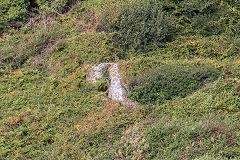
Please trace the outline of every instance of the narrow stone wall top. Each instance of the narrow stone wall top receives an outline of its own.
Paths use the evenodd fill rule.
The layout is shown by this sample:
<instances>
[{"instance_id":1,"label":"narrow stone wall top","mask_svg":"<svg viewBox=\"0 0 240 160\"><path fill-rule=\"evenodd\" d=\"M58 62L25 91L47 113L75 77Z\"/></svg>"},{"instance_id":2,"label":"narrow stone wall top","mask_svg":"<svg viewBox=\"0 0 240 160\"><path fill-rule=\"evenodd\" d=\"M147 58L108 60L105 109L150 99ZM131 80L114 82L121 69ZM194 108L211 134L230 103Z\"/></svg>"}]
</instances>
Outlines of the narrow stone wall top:
<instances>
[{"instance_id":1,"label":"narrow stone wall top","mask_svg":"<svg viewBox=\"0 0 240 160\"><path fill-rule=\"evenodd\" d=\"M121 78L118 70L118 65L119 64L115 63L111 65L109 69L110 76L111 80L111 84L109 88L109 93L108 97L114 100L123 101L126 99L126 91L121 82Z\"/></svg>"},{"instance_id":2,"label":"narrow stone wall top","mask_svg":"<svg viewBox=\"0 0 240 160\"><path fill-rule=\"evenodd\" d=\"M116 63L102 63L98 65L93 67L89 77L86 79L94 83L96 83L98 79L103 79L103 69L104 67L108 67L111 81L109 89L109 93L108 97L114 100L120 101L124 101L126 98L126 91L121 82L121 78L118 69L118 64Z\"/></svg>"},{"instance_id":3,"label":"narrow stone wall top","mask_svg":"<svg viewBox=\"0 0 240 160\"><path fill-rule=\"evenodd\" d=\"M125 88L123 87L121 77L119 73L118 64L119 63L101 63L100 65L94 66L90 72L90 75L87 79L87 80L93 82L91 83L96 83L98 79L103 79L103 68L106 67L108 68L111 81L108 90L109 90L108 97L113 100L119 101L123 104L126 105L129 110L130 111L131 111L137 108L138 104L135 102L127 98L127 93Z\"/></svg>"},{"instance_id":4,"label":"narrow stone wall top","mask_svg":"<svg viewBox=\"0 0 240 160\"><path fill-rule=\"evenodd\" d=\"M111 65L111 63L100 63L99 65L95 66L93 66L91 72L90 70L90 74L88 78L87 76L87 80L93 82L91 83L96 83L98 79L103 79L103 75L102 71L103 73L103 68L109 65Z\"/></svg>"}]
</instances>

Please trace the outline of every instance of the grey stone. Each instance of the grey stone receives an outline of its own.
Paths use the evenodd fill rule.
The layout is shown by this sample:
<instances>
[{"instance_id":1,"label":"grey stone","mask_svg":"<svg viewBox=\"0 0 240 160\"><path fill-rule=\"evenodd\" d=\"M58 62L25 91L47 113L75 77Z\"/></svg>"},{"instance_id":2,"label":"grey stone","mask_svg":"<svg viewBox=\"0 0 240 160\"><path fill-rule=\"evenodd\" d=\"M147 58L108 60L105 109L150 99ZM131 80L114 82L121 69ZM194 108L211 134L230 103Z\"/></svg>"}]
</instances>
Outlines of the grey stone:
<instances>
[{"instance_id":1,"label":"grey stone","mask_svg":"<svg viewBox=\"0 0 240 160\"><path fill-rule=\"evenodd\" d=\"M111 82L110 84L108 97L114 100L120 101L123 102L126 98L126 91L121 82L121 78L118 69L118 64L116 63L102 63L98 65L93 67L92 70L92 72L88 80L92 81L94 84L99 79L103 79L103 68L105 67L109 67L109 71Z\"/></svg>"},{"instance_id":2,"label":"grey stone","mask_svg":"<svg viewBox=\"0 0 240 160\"><path fill-rule=\"evenodd\" d=\"M110 76L111 80L111 83L109 89L109 93L108 97L114 100L117 100L123 102L126 98L126 91L121 82L121 78L119 73L118 70L118 65L119 64L115 63L114 64L113 63L109 69Z\"/></svg>"}]
</instances>

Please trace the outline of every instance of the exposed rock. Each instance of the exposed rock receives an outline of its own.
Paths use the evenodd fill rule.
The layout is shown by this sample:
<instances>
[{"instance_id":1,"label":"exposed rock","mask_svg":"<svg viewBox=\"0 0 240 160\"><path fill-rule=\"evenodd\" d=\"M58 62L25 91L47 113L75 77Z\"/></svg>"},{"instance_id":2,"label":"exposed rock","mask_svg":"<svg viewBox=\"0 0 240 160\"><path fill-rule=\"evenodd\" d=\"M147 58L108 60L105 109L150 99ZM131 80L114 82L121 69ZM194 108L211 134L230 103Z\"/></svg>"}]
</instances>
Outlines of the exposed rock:
<instances>
[{"instance_id":1,"label":"exposed rock","mask_svg":"<svg viewBox=\"0 0 240 160\"><path fill-rule=\"evenodd\" d=\"M90 72L90 76L86 78L88 79L86 80L93 82L91 83L96 83L98 79L103 79L103 74L102 72L104 67L110 64L108 63L102 63L97 66L92 67L92 70Z\"/></svg>"},{"instance_id":2,"label":"exposed rock","mask_svg":"<svg viewBox=\"0 0 240 160\"><path fill-rule=\"evenodd\" d=\"M102 63L98 65L93 67L89 77L86 79L94 83L98 82L97 81L97 80L105 78L103 76L103 69L104 67L108 67L111 81L109 88L109 93L108 97L114 100L120 101L123 102L126 98L126 91L121 82L121 78L118 71L118 64L116 63Z\"/></svg>"},{"instance_id":3,"label":"exposed rock","mask_svg":"<svg viewBox=\"0 0 240 160\"><path fill-rule=\"evenodd\" d=\"M108 97L113 100L120 101L124 106L125 104L130 111L136 109L137 103L127 98L127 94L126 90L123 86L119 72L118 67L118 63L102 63L98 65L93 67L90 73L90 76L86 79L94 83L95 83L100 79L104 79L103 74L103 68L106 67L108 68L110 76L109 78L111 79L110 85L108 89L109 91Z\"/></svg>"},{"instance_id":4,"label":"exposed rock","mask_svg":"<svg viewBox=\"0 0 240 160\"><path fill-rule=\"evenodd\" d=\"M121 83L121 78L118 71L118 65L119 64L115 63L111 65L109 69L110 76L111 80L111 83L109 89L109 93L108 97L114 100L117 100L123 102L126 98L126 91L124 87L123 89L123 85Z\"/></svg>"}]
</instances>

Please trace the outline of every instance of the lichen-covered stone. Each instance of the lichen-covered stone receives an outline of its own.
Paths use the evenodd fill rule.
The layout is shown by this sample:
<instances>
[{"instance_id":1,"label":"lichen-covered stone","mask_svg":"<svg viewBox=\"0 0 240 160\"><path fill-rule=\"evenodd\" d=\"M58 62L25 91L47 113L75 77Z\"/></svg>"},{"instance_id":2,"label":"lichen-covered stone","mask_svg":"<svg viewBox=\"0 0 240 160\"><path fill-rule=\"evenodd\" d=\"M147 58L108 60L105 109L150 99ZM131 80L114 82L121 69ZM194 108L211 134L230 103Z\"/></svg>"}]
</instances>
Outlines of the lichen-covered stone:
<instances>
[{"instance_id":1,"label":"lichen-covered stone","mask_svg":"<svg viewBox=\"0 0 240 160\"><path fill-rule=\"evenodd\" d=\"M90 75L87 79L87 80L92 82L95 83L98 81L96 80L103 79L103 73L102 72L104 67L110 63L101 63L97 66L92 67L92 72L91 70Z\"/></svg>"},{"instance_id":2,"label":"lichen-covered stone","mask_svg":"<svg viewBox=\"0 0 240 160\"><path fill-rule=\"evenodd\" d=\"M115 63L111 65L109 69L110 76L111 80L111 83L109 89L109 93L108 97L114 100L123 101L126 99L126 91L122 84L121 83L121 79L120 75L118 71L118 65L119 64Z\"/></svg>"},{"instance_id":3,"label":"lichen-covered stone","mask_svg":"<svg viewBox=\"0 0 240 160\"><path fill-rule=\"evenodd\" d=\"M121 82L121 78L118 69L118 64L116 63L102 63L98 65L93 67L89 77L88 76L88 80L96 84L97 80L105 78L103 76L103 69L104 67L108 67L111 81L109 88L109 92L108 97L114 100L120 101L123 102L126 98L126 91Z\"/></svg>"}]
</instances>

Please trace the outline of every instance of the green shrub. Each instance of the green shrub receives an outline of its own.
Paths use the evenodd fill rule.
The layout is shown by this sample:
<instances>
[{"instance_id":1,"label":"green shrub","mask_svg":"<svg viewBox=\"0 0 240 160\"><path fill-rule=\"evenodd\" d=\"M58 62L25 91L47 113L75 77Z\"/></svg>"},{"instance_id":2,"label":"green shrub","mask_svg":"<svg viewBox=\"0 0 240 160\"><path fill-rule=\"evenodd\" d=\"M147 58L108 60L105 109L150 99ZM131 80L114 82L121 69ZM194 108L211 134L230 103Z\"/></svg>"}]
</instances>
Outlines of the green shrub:
<instances>
[{"instance_id":1,"label":"green shrub","mask_svg":"<svg viewBox=\"0 0 240 160\"><path fill-rule=\"evenodd\" d=\"M218 10L217 6L219 5L219 1L217 0L210 0L206 1L198 0L184 0L179 4L181 8L178 9L184 14L182 15L186 15L190 18L197 14L208 14L213 13Z\"/></svg>"},{"instance_id":2,"label":"green shrub","mask_svg":"<svg viewBox=\"0 0 240 160\"><path fill-rule=\"evenodd\" d=\"M176 1L164 0L162 2L163 10L172 16L174 20L174 23L177 29L179 34L186 35L199 34L203 36L207 36L218 35L224 33L229 31L227 30L231 30L234 32L235 36L239 35L239 21L239 11L237 11L237 6L233 7L227 3L224 3L224 1L214 0L202 1L204 0L188 0Z\"/></svg>"},{"instance_id":3,"label":"green shrub","mask_svg":"<svg viewBox=\"0 0 240 160\"><path fill-rule=\"evenodd\" d=\"M192 94L184 98L176 98L164 104L154 106L152 109L154 110L154 116L161 116L160 112L166 114L172 117L200 117L209 113L213 112L222 114L226 113L227 114L232 114L240 112L240 91L239 93L240 81L236 78L234 79L220 79L208 84L203 88Z\"/></svg>"},{"instance_id":4,"label":"green shrub","mask_svg":"<svg viewBox=\"0 0 240 160\"><path fill-rule=\"evenodd\" d=\"M32 9L40 9L40 14L58 14L66 11L69 10L70 6L76 3L78 1L76 0L1 0L0 5L0 33L2 33L5 29L10 27L11 26L16 27L20 27L26 18L33 14Z\"/></svg>"},{"instance_id":5,"label":"green shrub","mask_svg":"<svg viewBox=\"0 0 240 160\"><path fill-rule=\"evenodd\" d=\"M53 49L55 44L59 44L56 42L59 41L64 38L71 32L70 28L72 24L61 25L58 23L51 23L46 27L42 27L41 25L28 33L25 34L21 32L19 32L7 38L4 43L0 48L0 61L6 65L10 65L13 68L17 68L22 66L31 58L35 56L42 55L41 58L42 58L52 52ZM60 46L55 46L58 47Z\"/></svg>"},{"instance_id":6,"label":"green shrub","mask_svg":"<svg viewBox=\"0 0 240 160\"><path fill-rule=\"evenodd\" d=\"M159 46L162 43L171 40L173 35L173 27L171 24L170 20L163 11L161 5L162 4L155 0L145 0L140 2L136 1L123 5L118 14L115 18L111 19L106 19L106 24L116 45L124 50L134 49L135 50L148 49L155 45Z\"/></svg>"},{"instance_id":7,"label":"green shrub","mask_svg":"<svg viewBox=\"0 0 240 160\"><path fill-rule=\"evenodd\" d=\"M30 4L30 2L25 0L1 0L0 5L0 33L2 32L4 28L10 25L11 25L12 22L17 21L21 21L25 19L27 15L28 11L28 8Z\"/></svg>"},{"instance_id":8,"label":"green shrub","mask_svg":"<svg viewBox=\"0 0 240 160\"><path fill-rule=\"evenodd\" d=\"M231 6L232 8L233 6L233 10L237 10L239 14L240 12L239 13L240 9L240 4L238 0L222 0Z\"/></svg>"},{"instance_id":9,"label":"green shrub","mask_svg":"<svg viewBox=\"0 0 240 160\"><path fill-rule=\"evenodd\" d=\"M174 25L175 25L178 32L178 34L186 34L188 35L193 33L197 33L199 32L195 29L198 28L204 30L202 26L214 25L212 24L208 24L219 17L218 15L212 16L218 11L219 7L219 2L216 0L203 1L201 0L175 0L177 1L169 0L163 0L162 2L163 10L169 14L171 15L174 20ZM192 29L192 27L194 19L192 19L196 16L200 18L197 19L202 19L200 20L205 21L202 24L196 23L196 28ZM208 18L211 17L211 19Z\"/></svg>"},{"instance_id":10,"label":"green shrub","mask_svg":"<svg viewBox=\"0 0 240 160\"><path fill-rule=\"evenodd\" d=\"M101 79L97 81L96 84L96 89L99 91L106 91L108 88L106 80L102 79Z\"/></svg>"},{"instance_id":11,"label":"green shrub","mask_svg":"<svg viewBox=\"0 0 240 160\"><path fill-rule=\"evenodd\" d=\"M135 100L144 104L149 103L155 104L162 103L166 100L172 99L172 98L177 96L184 97L199 88L203 85L205 80L212 80L217 78L219 74L213 67L209 66L183 66L169 65L165 65L160 68L154 69L138 75L132 82L130 88L130 97Z\"/></svg>"},{"instance_id":12,"label":"green shrub","mask_svg":"<svg viewBox=\"0 0 240 160\"><path fill-rule=\"evenodd\" d=\"M68 0L36 0L36 2L42 11L48 13L55 13L57 10L58 12L62 10L60 9L65 6L67 4Z\"/></svg>"},{"instance_id":13,"label":"green shrub","mask_svg":"<svg viewBox=\"0 0 240 160\"><path fill-rule=\"evenodd\" d=\"M200 13L193 16L191 20L191 30L197 34L199 34L206 37L206 36L219 35L223 33L227 34L228 35L230 34L231 36L229 37L238 36L240 32L239 25L240 27L239 20L239 15L238 15L232 11L232 9L224 5L216 6L218 5L214 4L216 7L216 11L213 12L200 14Z\"/></svg>"},{"instance_id":14,"label":"green shrub","mask_svg":"<svg viewBox=\"0 0 240 160\"><path fill-rule=\"evenodd\" d=\"M112 40L107 37L105 33L99 33L91 34L83 33L79 36L75 36L67 40L68 44L68 46L62 51L61 52L68 56L72 56L74 58L78 58L82 63L84 62L85 63L96 64L104 62L112 62L118 59L118 53L119 53L117 49L113 47Z\"/></svg>"},{"instance_id":15,"label":"green shrub","mask_svg":"<svg viewBox=\"0 0 240 160\"><path fill-rule=\"evenodd\" d=\"M231 57L235 57L239 55L240 48L239 45L239 38L234 40L230 38L227 36L213 36L209 37L195 36L190 36L186 37L180 36L174 41L167 44L166 43L166 48L163 49L159 51L161 53L159 54L164 54L167 56L172 56L176 58L182 57L186 57L191 58L198 56L204 57L215 58L223 59Z\"/></svg>"}]
</instances>

